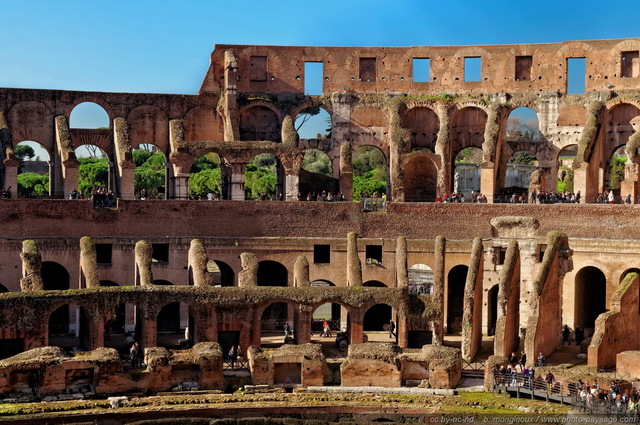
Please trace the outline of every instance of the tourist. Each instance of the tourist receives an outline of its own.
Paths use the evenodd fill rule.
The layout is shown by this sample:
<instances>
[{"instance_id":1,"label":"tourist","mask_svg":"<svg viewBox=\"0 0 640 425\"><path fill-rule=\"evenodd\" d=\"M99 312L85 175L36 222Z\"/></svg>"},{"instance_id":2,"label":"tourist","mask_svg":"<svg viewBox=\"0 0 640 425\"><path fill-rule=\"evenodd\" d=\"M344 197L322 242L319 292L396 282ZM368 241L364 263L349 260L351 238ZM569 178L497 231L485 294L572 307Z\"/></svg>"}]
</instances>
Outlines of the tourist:
<instances>
[{"instance_id":1,"label":"tourist","mask_svg":"<svg viewBox=\"0 0 640 425\"><path fill-rule=\"evenodd\" d=\"M527 356L525 350L521 351L521 356L519 362L521 369L525 370L524 369L526 365Z\"/></svg>"},{"instance_id":2,"label":"tourist","mask_svg":"<svg viewBox=\"0 0 640 425\"><path fill-rule=\"evenodd\" d=\"M535 364L539 367L542 367L546 361L546 357L541 351L537 359L537 363Z\"/></svg>"},{"instance_id":3,"label":"tourist","mask_svg":"<svg viewBox=\"0 0 640 425\"><path fill-rule=\"evenodd\" d=\"M390 320L388 327L389 333L389 338L392 338L396 336L395 330L396 326L393 320Z\"/></svg>"},{"instance_id":4,"label":"tourist","mask_svg":"<svg viewBox=\"0 0 640 425\"><path fill-rule=\"evenodd\" d=\"M235 367L236 354L235 350L235 346L232 345L228 353L228 359L229 359L231 364L231 368L234 369Z\"/></svg>"},{"instance_id":5,"label":"tourist","mask_svg":"<svg viewBox=\"0 0 640 425\"><path fill-rule=\"evenodd\" d=\"M553 390L553 385L555 381L555 377L550 370L548 370L545 379L545 381L547 385L547 391L550 395Z\"/></svg>"},{"instance_id":6,"label":"tourist","mask_svg":"<svg viewBox=\"0 0 640 425\"><path fill-rule=\"evenodd\" d=\"M130 359L131 367L135 369L139 367L139 344L135 341L131 346L129 351L130 353Z\"/></svg>"},{"instance_id":7,"label":"tourist","mask_svg":"<svg viewBox=\"0 0 640 425\"><path fill-rule=\"evenodd\" d=\"M570 334L570 331L567 324L566 326L566 323L562 331L562 344L563 346L565 342L569 345L571 345L569 338Z\"/></svg>"},{"instance_id":8,"label":"tourist","mask_svg":"<svg viewBox=\"0 0 640 425\"><path fill-rule=\"evenodd\" d=\"M614 194L612 190L610 192L609 190L608 200L609 204L614 204Z\"/></svg>"},{"instance_id":9,"label":"tourist","mask_svg":"<svg viewBox=\"0 0 640 425\"><path fill-rule=\"evenodd\" d=\"M139 194L140 200L146 200L148 196L147 190L143 188L140 192Z\"/></svg>"},{"instance_id":10,"label":"tourist","mask_svg":"<svg viewBox=\"0 0 640 425\"><path fill-rule=\"evenodd\" d=\"M72 200L78 199L78 193L75 187L70 191L69 195L69 199Z\"/></svg>"},{"instance_id":11,"label":"tourist","mask_svg":"<svg viewBox=\"0 0 640 425\"><path fill-rule=\"evenodd\" d=\"M285 338L289 336L291 332L291 328L288 322L285 322L284 329Z\"/></svg>"}]
</instances>

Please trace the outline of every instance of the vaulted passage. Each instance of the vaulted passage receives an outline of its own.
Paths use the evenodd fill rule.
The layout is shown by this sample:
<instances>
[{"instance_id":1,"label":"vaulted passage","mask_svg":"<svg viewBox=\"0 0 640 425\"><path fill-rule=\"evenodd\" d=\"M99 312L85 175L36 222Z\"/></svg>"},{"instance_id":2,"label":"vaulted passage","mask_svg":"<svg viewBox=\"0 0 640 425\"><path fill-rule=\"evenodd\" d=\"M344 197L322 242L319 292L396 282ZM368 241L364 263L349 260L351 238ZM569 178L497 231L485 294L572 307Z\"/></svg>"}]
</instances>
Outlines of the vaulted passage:
<instances>
[{"instance_id":1,"label":"vaulted passage","mask_svg":"<svg viewBox=\"0 0 640 425\"><path fill-rule=\"evenodd\" d=\"M593 328L597 317L602 313L606 311L606 278L602 271L597 268L592 266L582 268L576 275L575 282L575 327L580 326L588 329Z\"/></svg>"}]
</instances>

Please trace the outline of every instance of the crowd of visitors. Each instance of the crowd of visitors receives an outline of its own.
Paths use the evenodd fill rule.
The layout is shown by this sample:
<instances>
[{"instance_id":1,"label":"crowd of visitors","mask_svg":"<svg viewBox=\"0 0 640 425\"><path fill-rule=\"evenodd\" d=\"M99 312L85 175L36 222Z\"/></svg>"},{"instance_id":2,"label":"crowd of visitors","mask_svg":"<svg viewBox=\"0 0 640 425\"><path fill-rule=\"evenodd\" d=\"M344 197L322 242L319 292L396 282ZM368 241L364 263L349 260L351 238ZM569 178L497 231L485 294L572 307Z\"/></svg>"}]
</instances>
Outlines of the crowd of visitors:
<instances>
[{"instance_id":1,"label":"crowd of visitors","mask_svg":"<svg viewBox=\"0 0 640 425\"><path fill-rule=\"evenodd\" d=\"M343 192L337 192L334 194L330 191L324 190L320 192L308 192L306 196L303 196L299 191L296 197L296 201L322 201L331 202L344 201L346 200L345 196Z\"/></svg>"}]
</instances>

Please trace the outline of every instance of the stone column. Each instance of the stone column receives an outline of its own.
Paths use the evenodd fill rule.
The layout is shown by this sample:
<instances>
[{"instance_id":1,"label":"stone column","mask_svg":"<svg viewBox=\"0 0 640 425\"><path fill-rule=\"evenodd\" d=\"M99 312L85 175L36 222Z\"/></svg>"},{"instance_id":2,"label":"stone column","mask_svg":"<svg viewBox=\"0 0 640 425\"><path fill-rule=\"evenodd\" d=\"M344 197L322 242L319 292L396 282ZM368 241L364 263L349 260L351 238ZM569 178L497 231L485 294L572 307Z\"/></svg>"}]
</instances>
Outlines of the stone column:
<instances>
[{"instance_id":1,"label":"stone column","mask_svg":"<svg viewBox=\"0 0 640 425\"><path fill-rule=\"evenodd\" d=\"M312 320L313 308L311 305L299 304L298 309L297 322L294 327L295 335L296 340L297 344L305 344L311 342L311 324Z\"/></svg>"},{"instance_id":2,"label":"stone column","mask_svg":"<svg viewBox=\"0 0 640 425\"><path fill-rule=\"evenodd\" d=\"M97 255L94 241L90 237L86 236L80 239L80 258L81 280L79 287L82 288L82 280L84 279L85 288L92 288L100 286L97 268Z\"/></svg>"},{"instance_id":3,"label":"stone column","mask_svg":"<svg viewBox=\"0 0 640 425\"><path fill-rule=\"evenodd\" d=\"M294 265L294 287L306 287L310 285L309 276L309 263L306 257L301 255L297 259Z\"/></svg>"},{"instance_id":4,"label":"stone column","mask_svg":"<svg viewBox=\"0 0 640 425\"><path fill-rule=\"evenodd\" d=\"M236 141L240 140L239 134L237 106L237 61L234 50L227 50L224 56L225 67L224 76L225 91L223 99L224 133L224 140L229 141Z\"/></svg>"},{"instance_id":5,"label":"stone column","mask_svg":"<svg viewBox=\"0 0 640 425\"><path fill-rule=\"evenodd\" d=\"M44 286L41 274L41 266L42 262L41 255L37 246L33 240L25 240L23 243L23 247L20 256L22 260L22 271L23 277L20 281L21 290L24 292L39 290L43 290Z\"/></svg>"},{"instance_id":6,"label":"stone column","mask_svg":"<svg viewBox=\"0 0 640 425\"><path fill-rule=\"evenodd\" d=\"M358 253L357 240L358 236L356 232L352 232L347 235L347 286L362 286L362 267Z\"/></svg>"},{"instance_id":7,"label":"stone column","mask_svg":"<svg viewBox=\"0 0 640 425\"><path fill-rule=\"evenodd\" d=\"M359 344L364 343L364 335L363 326L364 312L352 312L349 326L348 331L350 338L349 344Z\"/></svg>"},{"instance_id":8,"label":"stone column","mask_svg":"<svg viewBox=\"0 0 640 425\"><path fill-rule=\"evenodd\" d=\"M188 266L190 274L190 279L189 283L197 287L209 287L213 285L213 278L209 272L207 266L208 260L207 251L201 239L193 239L191 242L188 257Z\"/></svg>"},{"instance_id":9,"label":"stone column","mask_svg":"<svg viewBox=\"0 0 640 425\"><path fill-rule=\"evenodd\" d=\"M115 194L124 200L131 200L135 199L134 184L135 164L132 159L132 150L129 142L127 125L125 118L114 118L114 150L117 169L117 179L119 183L119 193Z\"/></svg>"},{"instance_id":10,"label":"stone column","mask_svg":"<svg viewBox=\"0 0 640 425\"><path fill-rule=\"evenodd\" d=\"M304 156L299 153L295 153L282 156L281 159L285 176L284 199L287 201L295 201L299 192L299 176Z\"/></svg>"},{"instance_id":11,"label":"stone column","mask_svg":"<svg viewBox=\"0 0 640 425\"><path fill-rule=\"evenodd\" d=\"M136 286L149 286L153 284L153 276L151 268L152 260L152 245L142 239L136 243L134 253L135 251L136 270L137 268L136 279Z\"/></svg>"},{"instance_id":12,"label":"stone column","mask_svg":"<svg viewBox=\"0 0 640 425\"><path fill-rule=\"evenodd\" d=\"M240 256L241 260L241 264L243 269L238 273L238 287L243 287L245 288L258 286L257 277L258 265L258 261L255 255L251 253L242 253Z\"/></svg>"},{"instance_id":13,"label":"stone column","mask_svg":"<svg viewBox=\"0 0 640 425\"><path fill-rule=\"evenodd\" d=\"M445 104L438 103L436 109L437 114L440 121L440 125L437 137L435 149L435 154L440 156L441 160L441 166L438 170L436 189L436 193L442 196L445 192L449 192L450 183L451 165L450 143L449 136L450 135L449 128L450 117L451 113L447 105Z\"/></svg>"},{"instance_id":14,"label":"stone column","mask_svg":"<svg viewBox=\"0 0 640 425\"><path fill-rule=\"evenodd\" d=\"M396 245L396 287L408 287L408 276L407 253L407 242L406 237L402 236L398 237Z\"/></svg>"},{"instance_id":15,"label":"stone column","mask_svg":"<svg viewBox=\"0 0 640 425\"><path fill-rule=\"evenodd\" d=\"M438 235L435 240L434 248L435 266L433 272L434 276L433 289L433 300L436 307L435 315L430 322L433 338L433 344L438 345L443 344L444 324L444 297L445 275L444 271L446 244L446 240L443 235Z\"/></svg>"},{"instance_id":16,"label":"stone column","mask_svg":"<svg viewBox=\"0 0 640 425\"><path fill-rule=\"evenodd\" d=\"M353 182L352 159L352 148L351 143L345 142L340 146L339 179L340 191L344 193L346 201L351 201L353 198Z\"/></svg>"},{"instance_id":17,"label":"stone column","mask_svg":"<svg viewBox=\"0 0 640 425\"><path fill-rule=\"evenodd\" d=\"M79 163L77 159L76 160L75 150L72 143L66 116L57 116L55 119L55 130L57 146L62 163L62 196L65 197L74 188L78 188L78 171Z\"/></svg>"},{"instance_id":18,"label":"stone column","mask_svg":"<svg viewBox=\"0 0 640 425\"><path fill-rule=\"evenodd\" d=\"M231 200L240 201L245 200L245 178L244 171L245 173L246 163L230 163L231 179L231 183L230 187L231 193Z\"/></svg>"}]
</instances>

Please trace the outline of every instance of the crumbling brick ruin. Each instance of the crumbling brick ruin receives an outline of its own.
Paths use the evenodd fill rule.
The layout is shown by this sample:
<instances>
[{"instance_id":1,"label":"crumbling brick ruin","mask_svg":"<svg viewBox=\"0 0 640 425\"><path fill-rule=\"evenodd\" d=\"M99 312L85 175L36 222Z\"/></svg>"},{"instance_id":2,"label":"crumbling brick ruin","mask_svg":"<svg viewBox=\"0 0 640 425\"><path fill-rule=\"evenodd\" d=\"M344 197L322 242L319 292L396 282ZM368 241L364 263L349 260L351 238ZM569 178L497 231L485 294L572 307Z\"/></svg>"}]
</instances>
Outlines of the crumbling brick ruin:
<instances>
[{"instance_id":1,"label":"crumbling brick ruin","mask_svg":"<svg viewBox=\"0 0 640 425\"><path fill-rule=\"evenodd\" d=\"M334 330L342 331L350 352L343 366L343 383L381 382L404 386L408 381L425 380L431 387L454 388L460 376L460 360L476 357L483 335L495 335L493 354L499 359L522 347L532 361L538 353L552 354L560 344L562 325L588 328L594 335L587 350L589 365L634 370L640 340L632 325L637 322L640 261L637 205L593 205L599 193L611 188L608 163L621 146L628 157L618 196L640 196L638 181L640 100L640 38L506 46L354 48L217 45L198 95L81 92L0 88L0 178L3 186L16 188L19 163L13 148L24 140L39 142L50 154L50 199L1 199L0 306L0 394L34 389L52 393L82 388L100 393L167 390L183 382L196 382L199 388L222 389L222 358L232 346L241 346L250 361L255 383L286 386L322 384L326 377L323 353L311 343L317 309L327 305ZM287 201L295 201L301 186L301 163L306 150L317 149L330 157L334 179L350 201L353 187L352 153L363 145L381 149L388 164L388 204L385 211L363 213L361 204L350 202L244 202L244 172L250 159L263 152L278 159L277 191ZM492 203L506 186L507 160L516 152L526 152L538 160L528 188L555 190L562 150L573 146L574 189L581 192L580 204L530 205ZM109 179L119 199L115 208L93 208L90 201L60 199L79 183L76 148L89 143L104 149L112 165ZM132 149L152 143L167 157L167 201L135 201ZM455 190L457 153L470 146L481 150L478 187L489 203L461 204L432 203L436 195ZM224 202L187 201L190 168L195 159L209 151L220 155ZM292 123L309 106L318 106L330 113L331 137L301 140ZM133 332L145 351L147 368L142 376L131 376L109 338ZM89 101L101 105L110 118L109 129L69 128L70 114L78 104ZM507 120L513 109L524 106L538 113L539 135L533 138L507 136ZM262 347L265 330L281 332L284 321L295 329L295 346L276 350ZM583 94L568 94L569 65L582 57L587 65ZM305 96L305 63L322 63L322 94ZM393 318L398 338L388 345L366 343L368 332L383 332ZM481 71L476 82L464 75L467 61L480 59ZM414 78L414 67L428 58L428 79ZM442 346L449 334L461 334L460 350ZM76 354L47 346L77 347ZM385 372L374 377L373 367Z\"/></svg>"}]
</instances>

